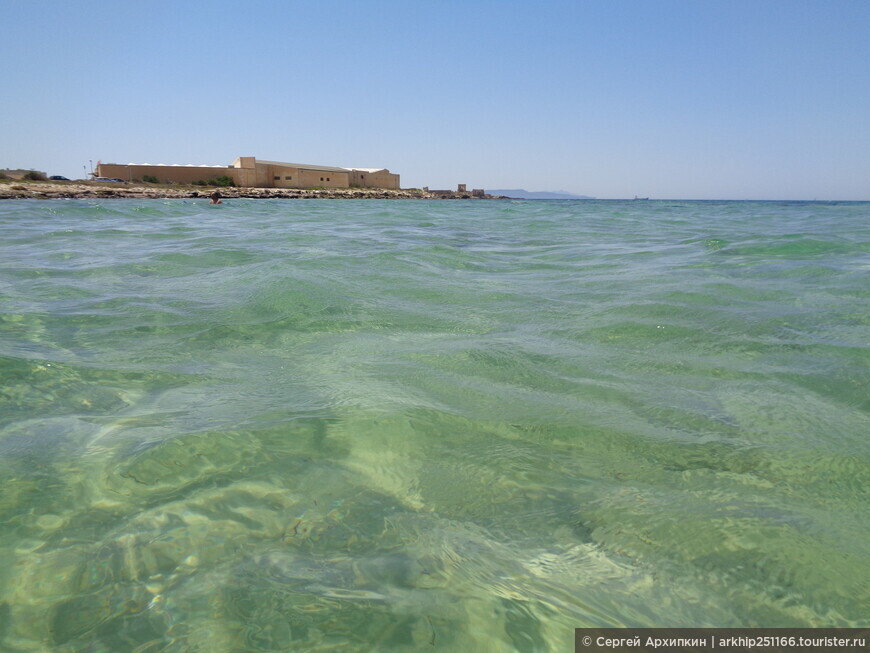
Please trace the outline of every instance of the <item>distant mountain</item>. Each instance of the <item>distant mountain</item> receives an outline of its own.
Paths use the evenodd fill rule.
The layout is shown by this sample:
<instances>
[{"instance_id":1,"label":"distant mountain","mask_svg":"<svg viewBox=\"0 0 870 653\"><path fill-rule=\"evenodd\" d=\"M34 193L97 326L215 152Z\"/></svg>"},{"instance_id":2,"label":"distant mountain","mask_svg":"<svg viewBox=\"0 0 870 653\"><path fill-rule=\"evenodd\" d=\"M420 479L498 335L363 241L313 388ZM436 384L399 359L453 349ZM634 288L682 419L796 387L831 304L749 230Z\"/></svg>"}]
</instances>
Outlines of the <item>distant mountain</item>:
<instances>
[{"instance_id":1,"label":"distant mountain","mask_svg":"<svg viewBox=\"0 0 870 653\"><path fill-rule=\"evenodd\" d=\"M564 191L527 191L523 189L487 189L486 192L491 195L500 195L518 199L596 199L588 196L574 194Z\"/></svg>"}]
</instances>

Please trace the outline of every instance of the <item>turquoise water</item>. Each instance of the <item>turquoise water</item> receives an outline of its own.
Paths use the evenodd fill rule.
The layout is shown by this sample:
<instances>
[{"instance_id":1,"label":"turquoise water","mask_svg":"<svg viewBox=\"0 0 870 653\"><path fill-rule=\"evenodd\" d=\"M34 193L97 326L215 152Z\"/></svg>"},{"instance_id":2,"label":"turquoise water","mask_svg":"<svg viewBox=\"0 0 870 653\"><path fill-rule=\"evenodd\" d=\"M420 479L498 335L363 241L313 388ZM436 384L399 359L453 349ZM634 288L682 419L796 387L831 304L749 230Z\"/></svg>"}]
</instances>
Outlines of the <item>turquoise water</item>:
<instances>
[{"instance_id":1,"label":"turquoise water","mask_svg":"<svg viewBox=\"0 0 870 653\"><path fill-rule=\"evenodd\" d=\"M217 208L182 200L28 201L0 202L0 648L4 651L173 652L310 651L571 651L575 626L866 626L870 623L870 204L712 202L232 200Z\"/></svg>"}]
</instances>

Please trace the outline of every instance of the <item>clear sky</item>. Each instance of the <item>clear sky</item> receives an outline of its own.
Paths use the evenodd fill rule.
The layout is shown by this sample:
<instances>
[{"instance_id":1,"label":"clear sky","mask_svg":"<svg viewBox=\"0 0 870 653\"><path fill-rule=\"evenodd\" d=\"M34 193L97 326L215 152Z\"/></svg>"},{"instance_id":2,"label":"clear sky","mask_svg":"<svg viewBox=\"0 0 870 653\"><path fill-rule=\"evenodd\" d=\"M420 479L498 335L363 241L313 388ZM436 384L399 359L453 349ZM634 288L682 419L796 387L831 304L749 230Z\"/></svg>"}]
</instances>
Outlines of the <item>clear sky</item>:
<instances>
[{"instance_id":1,"label":"clear sky","mask_svg":"<svg viewBox=\"0 0 870 653\"><path fill-rule=\"evenodd\" d=\"M870 0L465 0L371 0L121 1L47 0L38 3L1 0L0 167L31 168L81 179L90 161L227 164L243 154L269 160L358 167L385 167L402 175L402 187L454 188L458 182L472 187L560 190L602 198L795 199L870 200Z\"/></svg>"}]
</instances>

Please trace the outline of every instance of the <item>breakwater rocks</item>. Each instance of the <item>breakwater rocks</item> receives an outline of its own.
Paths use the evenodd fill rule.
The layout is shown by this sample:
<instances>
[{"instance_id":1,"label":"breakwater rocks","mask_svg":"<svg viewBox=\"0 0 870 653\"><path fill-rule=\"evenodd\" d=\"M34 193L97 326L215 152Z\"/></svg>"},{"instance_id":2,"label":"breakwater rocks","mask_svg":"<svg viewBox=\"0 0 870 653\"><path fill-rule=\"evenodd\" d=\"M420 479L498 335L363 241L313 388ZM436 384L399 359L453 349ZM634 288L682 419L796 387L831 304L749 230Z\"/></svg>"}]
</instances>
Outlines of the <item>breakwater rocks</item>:
<instances>
[{"instance_id":1,"label":"breakwater rocks","mask_svg":"<svg viewBox=\"0 0 870 653\"><path fill-rule=\"evenodd\" d=\"M30 182L12 181L0 183L0 199L91 199L114 198L155 199L173 198L178 199L202 198L207 199L216 189L191 186L163 186L159 185L95 182ZM406 189L398 190L358 188L319 189L230 188L219 188L222 198L291 199L472 199L471 194L457 191L445 196L443 191L433 193L418 189ZM484 195L484 199L492 199L496 196Z\"/></svg>"}]
</instances>

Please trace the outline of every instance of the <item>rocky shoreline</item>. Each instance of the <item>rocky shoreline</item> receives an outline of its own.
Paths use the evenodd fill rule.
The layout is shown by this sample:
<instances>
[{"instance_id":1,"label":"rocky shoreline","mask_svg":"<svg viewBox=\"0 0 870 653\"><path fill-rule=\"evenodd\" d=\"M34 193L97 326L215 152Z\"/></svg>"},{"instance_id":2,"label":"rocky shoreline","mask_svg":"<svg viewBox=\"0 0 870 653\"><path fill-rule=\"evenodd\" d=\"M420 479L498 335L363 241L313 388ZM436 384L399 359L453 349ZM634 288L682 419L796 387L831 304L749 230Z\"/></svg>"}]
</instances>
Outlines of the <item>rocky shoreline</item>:
<instances>
[{"instance_id":1,"label":"rocky shoreline","mask_svg":"<svg viewBox=\"0 0 870 653\"><path fill-rule=\"evenodd\" d=\"M58 181L26 181L13 180L0 182L0 199L92 199L115 198L150 199L175 199L208 198L216 188L195 186L77 181L72 182ZM454 191L447 194L443 191L433 193L418 189L389 190L385 189L353 188L331 189L284 189L223 187L218 189L223 198L289 199L473 199L470 193ZM500 196L485 195L483 199L500 199Z\"/></svg>"}]
</instances>

